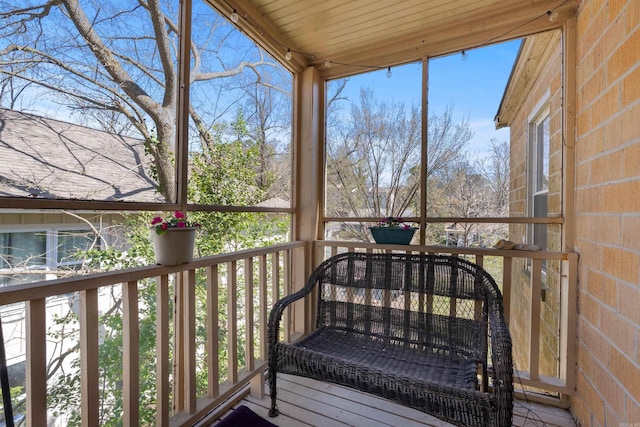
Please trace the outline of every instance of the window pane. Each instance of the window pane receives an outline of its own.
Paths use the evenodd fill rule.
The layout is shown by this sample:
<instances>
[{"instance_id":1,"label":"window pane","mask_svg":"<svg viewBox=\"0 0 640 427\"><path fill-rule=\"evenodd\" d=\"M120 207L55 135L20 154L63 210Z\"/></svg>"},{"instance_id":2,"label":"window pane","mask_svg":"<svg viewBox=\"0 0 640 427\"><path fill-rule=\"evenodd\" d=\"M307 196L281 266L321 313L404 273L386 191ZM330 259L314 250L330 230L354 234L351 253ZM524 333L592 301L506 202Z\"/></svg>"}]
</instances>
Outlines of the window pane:
<instances>
[{"instance_id":1,"label":"window pane","mask_svg":"<svg viewBox=\"0 0 640 427\"><path fill-rule=\"evenodd\" d=\"M190 172L188 198L193 203L215 205L290 207L291 157L291 133L292 75L281 65L205 2L200 0L193 3L192 60L190 102Z\"/></svg>"},{"instance_id":2,"label":"window pane","mask_svg":"<svg viewBox=\"0 0 640 427\"><path fill-rule=\"evenodd\" d=\"M95 234L88 230L79 230L75 231L58 231L57 265L75 264L82 260L82 256L77 253L91 249L99 249L99 240L94 240Z\"/></svg>"},{"instance_id":3,"label":"window pane","mask_svg":"<svg viewBox=\"0 0 640 427\"><path fill-rule=\"evenodd\" d=\"M466 51L466 58L459 53L429 60L429 94L427 190L427 217L492 217L509 216L508 202L510 171L509 128L496 129L495 119L521 41L515 40L495 45ZM495 240L497 236L489 236L487 243Z\"/></svg>"},{"instance_id":4,"label":"window pane","mask_svg":"<svg viewBox=\"0 0 640 427\"><path fill-rule=\"evenodd\" d=\"M12 87L11 95L2 98L2 106L12 108L0 111L0 119L4 124L0 149L0 170L11 179L0 181L0 196L7 197L153 202L173 200L174 177L172 158L175 125L174 121L177 35L176 30L178 0L162 2L159 17L135 0L108 2L80 0L77 8L51 7L44 2L3 2L3 21L0 29L0 59L4 65L5 87ZM87 28L79 29L73 22L87 22Z\"/></svg>"},{"instance_id":5,"label":"window pane","mask_svg":"<svg viewBox=\"0 0 640 427\"><path fill-rule=\"evenodd\" d=\"M533 243L540 247L543 250L547 248L547 224L534 224ZM547 217L547 202L548 198L547 193L542 193L534 197L534 217Z\"/></svg>"},{"instance_id":6,"label":"window pane","mask_svg":"<svg viewBox=\"0 0 640 427\"><path fill-rule=\"evenodd\" d=\"M4 269L13 268L24 268L38 266L46 267L46 232L43 231L39 232L30 232L0 233L0 268Z\"/></svg>"},{"instance_id":7,"label":"window pane","mask_svg":"<svg viewBox=\"0 0 640 427\"><path fill-rule=\"evenodd\" d=\"M549 115L545 119L536 126L537 142L537 168L536 187L535 191L538 192L548 190L549 170Z\"/></svg>"},{"instance_id":8,"label":"window pane","mask_svg":"<svg viewBox=\"0 0 640 427\"><path fill-rule=\"evenodd\" d=\"M327 83L326 160L326 212L327 216L354 217L418 216L421 151L421 101L419 89L421 85L421 63L393 68L391 79L404 82L402 90L388 83L387 70L379 70Z\"/></svg>"}]
</instances>

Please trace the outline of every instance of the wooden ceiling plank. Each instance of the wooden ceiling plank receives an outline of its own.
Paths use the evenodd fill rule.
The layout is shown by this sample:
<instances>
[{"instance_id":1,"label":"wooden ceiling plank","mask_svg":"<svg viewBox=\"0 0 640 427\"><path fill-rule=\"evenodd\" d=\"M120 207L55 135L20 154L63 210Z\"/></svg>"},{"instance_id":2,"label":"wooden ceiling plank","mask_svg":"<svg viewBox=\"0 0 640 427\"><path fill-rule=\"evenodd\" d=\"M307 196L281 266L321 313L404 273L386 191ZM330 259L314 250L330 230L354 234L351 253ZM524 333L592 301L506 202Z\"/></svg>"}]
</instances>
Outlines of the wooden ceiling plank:
<instances>
[{"instance_id":1,"label":"wooden ceiling plank","mask_svg":"<svg viewBox=\"0 0 640 427\"><path fill-rule=\"evenodd\" d=\"M398 63L411 62L425 56L438 56L465 49L470 49L556 28L560 26L562 22L575 14L575 8L564 8L559 10L560 16L554 23L544 18L544 11L536 11L538 19L532 20L528 11L522 11L518 14L506 14L503 19L485 19L474 23L470 23L454 32L449 32L434 30L419 36L392 40L369 49L360 49L356 51L342 52L340 56L333 57L336 62L349 63L369 64L373 66L383 66L394 65ZM332 76L338 74L338 68L330 71ZM326 72L320 72L325 76Z\"/></svg>"},{"instance_id":2,"label":"wooden ceiling plank","mask_svg":"<svg viewBox=\"0 0 640 427\"><path fill-rule=\"evenodd\" d=\"M322 76L331 78L361 72L367 68L341 66L337 63L364 64L382 68L494 43L557 27L567 18L574 15L580 0L381 0L374 2L367 0L331 0L317 1L281 0L208 0L225 13L230 13L233 7L252 24L241 21L238 25L260 44L271 52L293 71L298 71L312 63L317 64ZM562 17L552 23L544 15L546 11L557 8ZM316 56L295 55L292 61L284 61L287 46L295 52L312 54ZM326 59L336 64L325 70L323 64Z\"/></svg>"},{"instance_id":3,"label":"wooden ceiling plank","mask_svg":"<svg viewBox=\"0 0 640 427\"><path fill-rule=\"evenodd\" d=\"M499 14L492 12L490 8L482 7L478 7L471 9L466 13L458 14L454 20L446 19L439 17L435 20L436 26L421 22L419 17L414 27L404 24L399 28L415 28L413 33L407 31L403 32L404 38L411 37L419 38L424 35L435 33L454 34L462 30L467 30L469 23L488 23L492 25L498 26L518 21L522 18L526 19L543 14L546 8L537 8L533 9L533 13L528 12L532 9L523 9L520 3L512 1L510 5L507 1L504 3ZM393 40L392 44L396 44L397 36L390 38L385 33L384 37L376 35L375 37L386 40L385 44L389 44L389 40ZM355 43L353 31L358 29L354 26L351 34L346 35L352 39L351 43ZM336 41L341 44L347 44L350 39L341 39ZM366 37L363 31L361 37Z\"/></svg>"},{"instance_id":4,"label":"wooden ceiling plank","mask_svg":"<svg viewBox=\"0 0 640 427\"><path fill-rule=\"evenodd\" d=\"M391 11L377 10L368 10L360 12L357 17L344 13L328 25L317 31L307 26L301 26L295 31L289 31L288 35L293 38L307 39L318 34L327 43L334 45L353 42L356 37L372 40L393 36L404 29L414 28L416 31L423 27L442 20L451 10L449 5L441 5L426 10L424 6L413 4L413 7L405 8L394 7ZM469 8L468 14L472 16L477 7Z\"/></svg>"}]
</instances>

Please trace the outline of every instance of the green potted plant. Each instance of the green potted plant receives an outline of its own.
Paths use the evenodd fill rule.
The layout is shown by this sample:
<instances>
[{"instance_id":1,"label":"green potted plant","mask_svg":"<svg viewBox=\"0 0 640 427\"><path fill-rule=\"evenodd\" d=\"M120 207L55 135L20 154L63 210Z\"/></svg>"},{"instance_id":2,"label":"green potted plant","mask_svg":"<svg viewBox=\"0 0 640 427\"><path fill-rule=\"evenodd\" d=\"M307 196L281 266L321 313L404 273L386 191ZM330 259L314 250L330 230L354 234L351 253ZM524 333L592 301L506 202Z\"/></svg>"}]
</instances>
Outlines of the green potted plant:
<instances>
[{"instance_id":1,"label":"green potted plant","mask_svg":"<svg viewBox=\"0 0 640 427\"><path fill-rule=\"evenodd\" d=\"M373 238L377 244L397 244L408 245L412 239L417 227L413 227L403 222L402 218L390 216L379 221L376 226L373 226L369 228Z\"/></svg>"},{"instance_id":2,"label":"green potted plant","mask_svg":"<svg viewBox=\"0 0 640 427\"><path fill-rule=\"evenodd\" d=\"M175 211L172 216L165 218L158 216L154 217L151 223L151 235L153 243L156 262L161 265L170 266L191 262L193 259L193 255L195 239L195 233L200 224L188 220L185 214L180 211Z\"/></svg>"}]
</instances>

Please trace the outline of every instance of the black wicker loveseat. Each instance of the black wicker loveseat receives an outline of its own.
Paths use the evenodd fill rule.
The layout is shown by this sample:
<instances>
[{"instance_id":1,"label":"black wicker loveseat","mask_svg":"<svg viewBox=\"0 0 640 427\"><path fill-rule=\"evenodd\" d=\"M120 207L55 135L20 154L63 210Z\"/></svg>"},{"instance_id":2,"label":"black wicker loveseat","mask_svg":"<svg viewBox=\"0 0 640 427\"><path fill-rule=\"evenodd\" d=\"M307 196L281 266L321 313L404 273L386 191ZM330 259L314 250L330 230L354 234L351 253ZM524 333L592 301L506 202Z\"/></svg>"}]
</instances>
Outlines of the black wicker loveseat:
<instances>
[{"instance_id":1,"label":"black wicker loveseat","mask_svg":"<svg viewBox=\"0 0 640 427\"><path fill-rule=\"evenodd\" d=\"M303 289L278 301L270 314L268 328L270 393L272 405L270 416L277 416L276 397L276 373L285 373L308 377L347 386L392 400L460 426L511 426L513 403L513 373L510 334L504 318L501 294L493 278L479 266L457 257L430 255L345 253L329 258L314 271ZM317 286L317 325L313 332L295 343L281 342L280 323L283 312L288 305L312 293ZM487 364L487 353L491 353L491 366Z\"/></svg>"}]
</instances>

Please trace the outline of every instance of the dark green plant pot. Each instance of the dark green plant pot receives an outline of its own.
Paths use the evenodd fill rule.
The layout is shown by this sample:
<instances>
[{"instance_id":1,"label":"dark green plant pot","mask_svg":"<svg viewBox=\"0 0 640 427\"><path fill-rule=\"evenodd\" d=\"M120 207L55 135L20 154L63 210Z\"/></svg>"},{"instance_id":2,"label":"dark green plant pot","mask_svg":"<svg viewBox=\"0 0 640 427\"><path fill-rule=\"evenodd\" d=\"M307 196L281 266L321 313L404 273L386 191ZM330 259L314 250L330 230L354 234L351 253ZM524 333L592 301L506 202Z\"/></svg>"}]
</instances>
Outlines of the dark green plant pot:
<instances>
[{"instance_id":1,"label":"dark green plant pot","mask_svg":"<svg viewBox=\"0 0 640 427\"><path fill-rule=\"evenodd\" d=\"M369 227L371 233L376 243L381 244L395 244L408 245L411 241L415 232L419 228L415 227L404 228L400 227Z\"/></svg>"}]
</instances>

